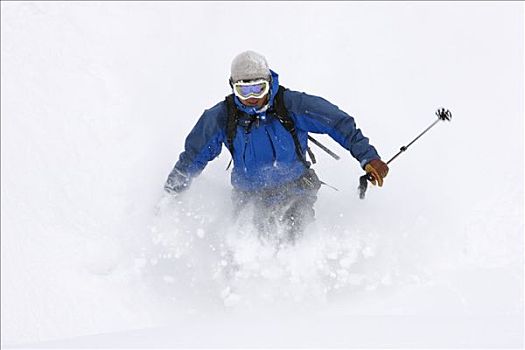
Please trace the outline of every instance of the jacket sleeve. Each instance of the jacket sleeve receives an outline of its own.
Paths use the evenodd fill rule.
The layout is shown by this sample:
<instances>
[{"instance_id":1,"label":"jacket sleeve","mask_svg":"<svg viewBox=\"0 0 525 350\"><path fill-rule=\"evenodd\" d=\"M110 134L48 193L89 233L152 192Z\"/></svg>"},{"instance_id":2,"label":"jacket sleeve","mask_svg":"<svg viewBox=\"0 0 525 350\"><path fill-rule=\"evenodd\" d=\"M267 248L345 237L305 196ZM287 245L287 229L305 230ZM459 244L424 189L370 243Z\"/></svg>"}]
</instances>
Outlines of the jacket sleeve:
<instances>
[{"instance_id":1,"label":"jacket sleeve","mask_svg":"<svg viewBox=\"0 0 525 350\"><path fill-rule=\"evenodd\" d=\"M286 90L284 97L285 103L294 120L297 129L314 133L327 134L344 148L350 151L351 155L359 161L362 168L369 162L374 159L381 159L375 148L369 143L369 139L357 128L354 118L323 98L294 91Z\"/></svg>"},{"instance_id":2,"label":"jacket sleeve","mask_svg":"<svg viewBox=\"0 0 525 350\"><path fill-rule=\"evenodd\" d=\"M220 154L225 136L225 127L227 116L226 107L223 101L212 108L204 112L185 140L185 147L173 169L169 175L165 185L165 189L178 191L189 186L193 178L199 175L206 166L208 162L214 159Z\"/></svg>"}]
</instances>

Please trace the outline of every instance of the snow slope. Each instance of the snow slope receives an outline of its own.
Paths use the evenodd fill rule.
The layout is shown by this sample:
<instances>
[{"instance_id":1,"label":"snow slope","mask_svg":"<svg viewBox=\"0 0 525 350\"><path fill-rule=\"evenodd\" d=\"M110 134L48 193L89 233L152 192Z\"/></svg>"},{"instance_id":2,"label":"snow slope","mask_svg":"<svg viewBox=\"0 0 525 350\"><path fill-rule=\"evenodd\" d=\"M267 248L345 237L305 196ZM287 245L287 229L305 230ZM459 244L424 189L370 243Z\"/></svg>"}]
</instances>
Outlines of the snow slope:
<instances>
[{"instance_id":1,"label":"snow slope","mask_svg":"<svg viewBox=\"0 0 525 350\"><path fill-rule=\"evenodd\" d=\"M523 3L421 3L213 2L1 2L1 330L3 347L479 347L523 347ZM393 164L384 189L371 188L365 201L358 200L355 188L362 170L348 154L337 162L318 150L316 172L339 192L323 187L316 206L317 221L298 245L277 250L259 243L246 221L232 225L227 150L207 168L185 195L174 201L162 201L162 186L199 114L229 93L227 83L230 61L238 53L251 48L264 54L286 87L323 96L351 114L385 159L390 157L434 120L437 107L450 108L454 121L438 125ZM318 138L342 155L344 151L328 138Z\"/></svg>"}]
</instances>

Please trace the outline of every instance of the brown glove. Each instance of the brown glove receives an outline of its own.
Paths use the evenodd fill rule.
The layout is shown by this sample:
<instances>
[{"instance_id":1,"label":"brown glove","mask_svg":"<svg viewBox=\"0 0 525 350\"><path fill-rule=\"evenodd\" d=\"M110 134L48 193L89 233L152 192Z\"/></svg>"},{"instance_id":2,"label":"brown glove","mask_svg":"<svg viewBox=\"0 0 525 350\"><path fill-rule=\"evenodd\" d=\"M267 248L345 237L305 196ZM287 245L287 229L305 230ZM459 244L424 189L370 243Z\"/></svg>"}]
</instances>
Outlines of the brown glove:
<instances>
[{"instance_id":1,"label":"brown glove","mask_svg":"<svg viewBox=\"0 0 525 350\"><path fill-rule=\"evenodd\" d=\"M387 175L389 170L388 165L379 159L374 159L365 165L365 171L373 177L372 184L376 186L376 180L380 188L383 184L383 180Z\"/></svg>"}]
</instances>

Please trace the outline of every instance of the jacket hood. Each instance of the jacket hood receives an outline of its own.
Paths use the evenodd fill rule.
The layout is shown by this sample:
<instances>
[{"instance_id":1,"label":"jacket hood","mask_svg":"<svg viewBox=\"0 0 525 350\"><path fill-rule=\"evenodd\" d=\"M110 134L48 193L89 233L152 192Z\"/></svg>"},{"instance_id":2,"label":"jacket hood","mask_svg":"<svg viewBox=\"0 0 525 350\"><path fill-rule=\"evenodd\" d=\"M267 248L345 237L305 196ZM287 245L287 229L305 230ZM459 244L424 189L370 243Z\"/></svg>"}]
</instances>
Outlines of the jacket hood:
<instances>
[{"instance_id":1,"label":"jacket hood","mask_svg":"<svg viewBox=\"0 0 525 350\"><path fill-rule=\"evenodd\" d=\"M277 93L279 85L279 81L278 74L272 70L269 71L271 72L270 93L269 100L267 105L269 109L273 105L276 93ZM234 95L234 100L239 110L240 110L250 115L254 115L257 114L262 113L267 109L263 107L263 110L260 110L256 107L252 107L246 106L239 100L237 96Z\"/></svg>"}]
</instances>

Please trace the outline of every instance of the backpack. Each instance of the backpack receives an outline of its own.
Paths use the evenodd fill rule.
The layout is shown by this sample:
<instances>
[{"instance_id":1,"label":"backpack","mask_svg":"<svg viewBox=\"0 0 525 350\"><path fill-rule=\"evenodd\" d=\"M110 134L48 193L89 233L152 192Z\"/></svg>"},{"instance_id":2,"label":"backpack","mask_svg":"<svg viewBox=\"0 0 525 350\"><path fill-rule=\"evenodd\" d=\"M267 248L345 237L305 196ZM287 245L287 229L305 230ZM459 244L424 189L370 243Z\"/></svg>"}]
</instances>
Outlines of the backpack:
<instances>
[{"instance_id":1,"label":"backpack","mask_svg":"<svg viewBox=\"0 0 525 350\"><path fill-rule=\"evenodd\" d=\"M311 163L307 161L298 138L294 122L284 104L284 99L283 95L286 88L279 85L279 87L275 97L273 105L266 113L277 118L282 125L291 135L295 146L295 150L299 160L304 164L307 169L310 168ZM236 134L239 117L244 113L238 109L235 103L233 94L231 94L226 97L226 101L228 113L226 133L226 144L233 158L234 151L233 142ZM315 156L308 146L307 151L313 164L317 163L316 162ZM254 120L254 118L247 128L248 133ZM227 169L231 166L231 160L230 162Z\"/></svg>"}]
</instances>

